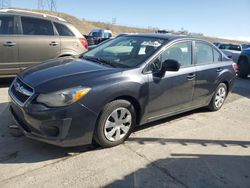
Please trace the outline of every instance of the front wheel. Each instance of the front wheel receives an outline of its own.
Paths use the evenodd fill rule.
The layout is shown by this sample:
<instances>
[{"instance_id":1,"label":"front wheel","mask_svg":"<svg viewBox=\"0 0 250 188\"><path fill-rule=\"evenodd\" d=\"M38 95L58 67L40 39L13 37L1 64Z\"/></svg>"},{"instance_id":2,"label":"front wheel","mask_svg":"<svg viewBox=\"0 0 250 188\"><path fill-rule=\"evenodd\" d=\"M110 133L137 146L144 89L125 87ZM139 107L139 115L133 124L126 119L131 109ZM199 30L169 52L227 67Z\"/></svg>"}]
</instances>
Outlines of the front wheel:
<instances>
[{"instance_id":1,"label":"front wheel","mask_svg":"<svg viewBox=\"0 0 250 188\"><path fill-rule=\"evenodd\" d=\"M120 144L124 142L125 140L130 134L131 133L136 121L136 113L134 108L132 104L129 102L125 100L117 100L109 103L105 106L98 120L97 125L94 136L94 139L100 146L105 147L112 147Z\"/></svg>"},{"instance_id":2,"label":"front wheel","mask_svg":"<svg viewBox=\"0 0 250 188\"><path fill-rule=\"evenodd\" d=\"M227 88L226 84L222 83L220 83L216 90L214 95L208 107L210 111L216 111L220 109L223 105L227 96Z\"/></svg>"}]
</instances>

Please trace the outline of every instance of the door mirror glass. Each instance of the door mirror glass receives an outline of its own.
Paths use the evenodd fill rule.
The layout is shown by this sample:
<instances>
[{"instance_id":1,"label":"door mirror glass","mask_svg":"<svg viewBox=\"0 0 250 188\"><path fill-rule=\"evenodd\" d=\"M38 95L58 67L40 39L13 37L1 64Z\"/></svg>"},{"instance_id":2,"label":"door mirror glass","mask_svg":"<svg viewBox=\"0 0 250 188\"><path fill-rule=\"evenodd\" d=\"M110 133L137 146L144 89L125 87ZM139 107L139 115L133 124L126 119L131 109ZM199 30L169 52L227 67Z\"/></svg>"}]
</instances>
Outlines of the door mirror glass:
<instances>
[{"instance_id":1,"label":"door mirror glass","mask_svg":"<svg viewBox=\"0 0 250 188\"><path fill-rule=\"evenodd\" d=\"M179 71L181 65L180 64L178 61L170 59L169 59L165 61L164 61L162 65L162 70L163 72L170 71Z\"/></svg>"}]
</instances>

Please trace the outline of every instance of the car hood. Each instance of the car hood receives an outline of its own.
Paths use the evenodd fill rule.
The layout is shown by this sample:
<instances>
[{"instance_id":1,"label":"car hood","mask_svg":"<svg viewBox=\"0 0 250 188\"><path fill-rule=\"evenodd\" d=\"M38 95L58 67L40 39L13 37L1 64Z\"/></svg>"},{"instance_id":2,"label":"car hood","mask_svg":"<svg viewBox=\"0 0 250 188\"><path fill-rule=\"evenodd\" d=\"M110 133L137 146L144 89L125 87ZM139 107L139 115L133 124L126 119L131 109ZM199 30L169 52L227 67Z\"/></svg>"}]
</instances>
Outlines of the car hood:
<instances>
[{"instance_id":1,"label":"car hood","mask_svg":"<svg viewBox=\"0 0 250 188\"><path fill-rule=\"evenodd\" d=\"M19 76L25 83L34 88L41 91L46 92L50 92L62 89L68 88L85 84L90 84L89 81L94 78L99 80L101 76L109 75L113 73L119 72L119 69L114 68L107 66L102 65L92 62L86 60L70 58L61 58L57 59L51 60L29 68L20 73Z\"/></svg>"}]
</instances>

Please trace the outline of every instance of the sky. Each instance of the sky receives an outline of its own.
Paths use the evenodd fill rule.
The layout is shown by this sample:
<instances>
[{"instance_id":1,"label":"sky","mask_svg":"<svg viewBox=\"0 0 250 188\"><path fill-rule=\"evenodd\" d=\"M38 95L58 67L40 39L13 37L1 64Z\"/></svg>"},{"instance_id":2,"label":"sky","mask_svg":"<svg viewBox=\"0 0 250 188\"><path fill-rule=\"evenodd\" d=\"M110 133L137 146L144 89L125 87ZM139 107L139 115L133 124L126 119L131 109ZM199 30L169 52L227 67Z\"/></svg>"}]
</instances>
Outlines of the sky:
<instances>
[{"instance_id":1,"label":"sky","mask_svg":"<svg viewBox=\"0 0 250 188\"><path fill-rule=\"evenodd\" d=\"M124 25L148 28L149 27L156 27L162 29L176 30L177 31L181 30L182 28L190 32L201 33L208 36L225 38L239 40L246 40L250 42L250 0L125 0L121 1L115 0L87 0L55 0L56 2L57 11L64 12L75 16L81 19L83 18L87 20L107 22L111 22L114 17L117 24ZM38 6L38 0L11 0L11 7L24 8L29 8L36 9ZM48 0L44 0L46 3Z\"/></svg>"}]
</instances>

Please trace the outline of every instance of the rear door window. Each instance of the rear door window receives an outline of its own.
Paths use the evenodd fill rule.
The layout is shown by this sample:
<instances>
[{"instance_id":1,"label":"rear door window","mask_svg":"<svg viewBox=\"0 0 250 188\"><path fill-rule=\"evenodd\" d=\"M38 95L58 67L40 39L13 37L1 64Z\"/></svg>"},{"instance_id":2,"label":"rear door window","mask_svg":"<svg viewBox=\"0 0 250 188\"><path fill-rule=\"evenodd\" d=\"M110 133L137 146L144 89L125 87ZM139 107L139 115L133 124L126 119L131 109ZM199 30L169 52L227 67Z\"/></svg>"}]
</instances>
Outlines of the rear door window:
<instances>
[{"instance_id":1,"label":"rear door window","mask_svg":"<svg viewBox=\"0 0 250 188\"><path fill-rule=\"evenodd\" d=\"M209 45L205 43L201 42L196 42L195 45L196 59L196 63L199 64L210 64L214 62L213 52L213 48Z\"/></svg>"},{"instance_id":2,"label":"rear door window","mask_svg":"<svg viewBox=\"0 0 250 188\"><path fill-rule=\"evenodd\" d=\"M26 35L42 35L49 36L54 35L54 31L52 23L50 21L41 19L26 17L21 17L22 26L23 34Z\"/></svg>"},{"instance_id":3,"label":"rear door window","mask_svg":"<svg viewBox=\"0 0 250 188\"><path fill-rule=\"evenodd\" d=\"M14 34L14 17L12 16L0 16L0 35L10 35Z\"/></svg>"},{"instance_id":4,"label":"rear door window","mask_svg":"<svg viewBox=\"0 0 250 188\"><path fill-rule=\"evenodd\" d=\"M66 26L62 24L58 23L54 23L55 26L57 30L59 35L62 36L74 36L73 32Z\"/></svg>"}]
</instances>

